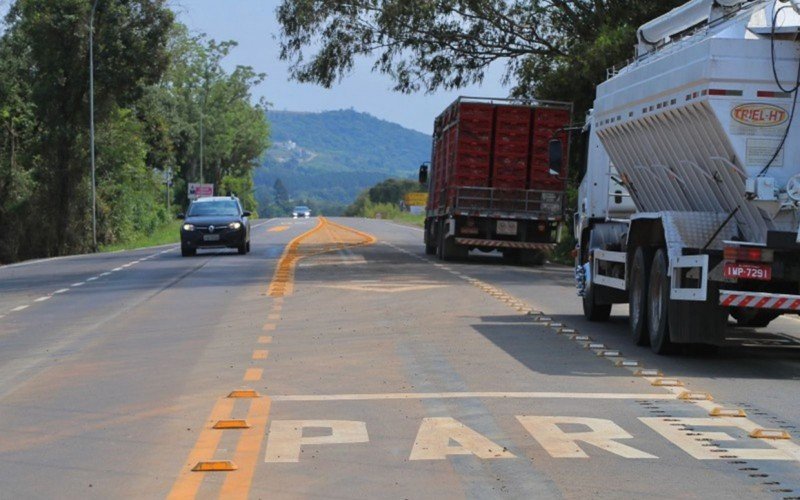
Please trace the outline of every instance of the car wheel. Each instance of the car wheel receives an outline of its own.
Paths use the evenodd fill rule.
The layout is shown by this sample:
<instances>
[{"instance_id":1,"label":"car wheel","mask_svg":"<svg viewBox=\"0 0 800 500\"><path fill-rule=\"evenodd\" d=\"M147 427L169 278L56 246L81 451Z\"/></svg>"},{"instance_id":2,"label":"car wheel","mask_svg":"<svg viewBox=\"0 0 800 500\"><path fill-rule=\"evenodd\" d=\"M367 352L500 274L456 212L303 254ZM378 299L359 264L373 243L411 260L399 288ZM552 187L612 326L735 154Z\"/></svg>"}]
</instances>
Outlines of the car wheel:
<instances>
[{"instance_id":1,"label":"car wheel","mask_svg":"<svg viewBox=\"0 0 800 500\"><path fill-rule=\"evenodd\" d=\"M246 244L246 251L248 254L251 250L251 247L250 242L249 240Z\"/></svg>"},{"instance_id":2,"label":"car wheel","mask_svg":"<svg viewBox=\"0 0 800 500\"><path fill-rule=\"evenodd\" d=\"M196 249L193 249L183 245L181 247L181 253L183 257L191 257L196 255Z\"/></svg>"}]
</instances>

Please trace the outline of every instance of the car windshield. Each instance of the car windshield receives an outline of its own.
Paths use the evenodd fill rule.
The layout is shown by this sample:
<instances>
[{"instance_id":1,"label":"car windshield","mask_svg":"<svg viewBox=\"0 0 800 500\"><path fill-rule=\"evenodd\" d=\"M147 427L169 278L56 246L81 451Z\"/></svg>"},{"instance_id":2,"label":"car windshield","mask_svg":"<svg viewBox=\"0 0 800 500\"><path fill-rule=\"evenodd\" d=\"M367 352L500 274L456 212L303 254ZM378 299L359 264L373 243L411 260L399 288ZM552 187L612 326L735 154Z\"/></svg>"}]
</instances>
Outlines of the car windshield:
<instances>
[{"instance_id":1,"label":"car windshield","mask_svg":"<svg viewBox=\"0 0 800 500\"><path fill-rule=\"evenodd\" d=\"M237 202L233 200L221 200L217 201L194 203L191 206L188 215L191 216L235 216L239 215L239 211Z\"/></svg>"},{"instance_id":2,"label":"car windshield","mask_svg":"<svg viewBox=\"0 0 800 500\"><path fill-rule=\"evenodd\" d=\"M302 212L309 211L308 207L304 206L298 206L294 208L294 211L298 212Z\"/></svg>"}]
</instances>

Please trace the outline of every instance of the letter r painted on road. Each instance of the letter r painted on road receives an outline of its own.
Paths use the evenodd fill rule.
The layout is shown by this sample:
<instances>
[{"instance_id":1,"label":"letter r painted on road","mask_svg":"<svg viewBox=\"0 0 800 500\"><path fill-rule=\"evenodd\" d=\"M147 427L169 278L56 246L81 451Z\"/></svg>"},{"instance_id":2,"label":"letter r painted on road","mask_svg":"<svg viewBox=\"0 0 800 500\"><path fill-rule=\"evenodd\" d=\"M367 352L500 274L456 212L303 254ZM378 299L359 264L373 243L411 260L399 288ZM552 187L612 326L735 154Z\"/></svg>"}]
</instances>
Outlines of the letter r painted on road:
<instances>
[{"instance_id":1,"label":"letter r painted on road","mask_svg":"<svg viewBox=\"0 0 800 500\"><path fill-rule=\"evenodd\" d=\"M299 462L302 445L323 444L367 443L369 440L365 422L359 421L331 420L275 420L271 423L266 450L265 462L271 463L290 462ZM330 434L319 436L303 436L304 430L310 428L330 429Z\"/></svg>"},{"instance_id":2,"label":"letter r painted on road","mask_svg":"<svg viewBox=\"0 0 800 500\"><path fill-rule=\"evenodd\" d=\"M483 459L506 458L515 458L515 456L504 448L481 434L453 418L445 417L438 418L424 418L421 424L410 455L409 460L441 460L446 459L448 455L473 455ZM453 441L457 445L450 445Z\"/></svg>"},{"instance_id":3,"label":"letter r painted on road","mask_svg":"<svg viewBox=\"0 0 800 500\"><path fill-rule=\"evenodd\" d=\"M800 460L800 446L788 440L763 440L749 439L755 446L751 448L734 448L724 445L725 453L713 452L720 447L703 446L704 443L715 442L730 442L738 440L725 432L717 432L705 431L698 429L704 427L723 427L740 429L748 433L756 426L747 419L737 418L686 418L672 419L668 422L661 418L655 417L647 417L640 420L694 458L700 460L723 460L726 456L735 455L738 459L755 460ZM693 436L688 436L685 427L691 427Z\"/></svg>"},{"instance_id":4,"label":"letter r painted on road","mask_svg":"<svg viewBox=\"0 0 800 500\"><path fill-rule=\"evenodd\" d=\"M577 442L588 444L625 458L659 458L655 456L618 442L616 440L633 438L630 434L610 420L594 418L534 416L517 416L518 420L552 457L561 458L589 458ZM570 432L565 432L558 425L576 424L588 427L590 431Z\"/></svg>"}]
</instances>

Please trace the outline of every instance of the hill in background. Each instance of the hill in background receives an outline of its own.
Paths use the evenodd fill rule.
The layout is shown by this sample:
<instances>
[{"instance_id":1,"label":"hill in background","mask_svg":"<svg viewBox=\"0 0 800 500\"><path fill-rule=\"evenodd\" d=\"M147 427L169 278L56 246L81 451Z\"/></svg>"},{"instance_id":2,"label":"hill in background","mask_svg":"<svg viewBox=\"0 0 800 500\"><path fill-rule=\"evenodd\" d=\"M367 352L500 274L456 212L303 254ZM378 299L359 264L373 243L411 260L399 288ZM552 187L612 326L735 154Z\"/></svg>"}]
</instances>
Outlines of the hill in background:
<instances>
[{"instance_id":1,"label":"hill in background","mask_svg":"<svg viewBox=\"0 0 800 500\"><path fill-rule=\"evenodd\" d=\"M317 113L306 113L282 111L270 111L267 115L270 123L272 145L267 153L263 164L255 173L256 193L261 207L268 207L273 200L273 185L278 178L285 185L292 200L318 200L323 206L344 205L351 203L362 191L389 177L414 178L419 165L430 158L430 136L352 109Z\"/></svg>"}]
</instances>

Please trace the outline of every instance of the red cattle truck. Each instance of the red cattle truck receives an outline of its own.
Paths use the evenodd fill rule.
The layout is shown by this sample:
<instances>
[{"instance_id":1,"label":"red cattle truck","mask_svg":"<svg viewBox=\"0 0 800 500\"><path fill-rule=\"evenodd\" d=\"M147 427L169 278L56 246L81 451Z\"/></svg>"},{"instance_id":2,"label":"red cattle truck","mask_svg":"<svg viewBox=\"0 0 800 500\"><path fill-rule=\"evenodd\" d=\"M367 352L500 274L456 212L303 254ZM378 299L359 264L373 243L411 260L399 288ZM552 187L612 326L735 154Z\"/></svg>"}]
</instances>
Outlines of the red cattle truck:
<instances>
[{"instance_id":1,"label":"red cattle truck","mask_svg":"<svg viewBox=\"0 0 800 500\"><path fill-rule=\"evenodd\" d=\"M568 144L567 134L572 108L571 103L460 97L435 119L430 176L427 165L420 166L420 183L430 181L424 233L426 252L443 260L466 258L471 248L487 252L501 251L505 260L515 263L541 264L555 244L556 236L564 215L567 154L549 151L552 143Z\"/></svg>"}]
</instances>

